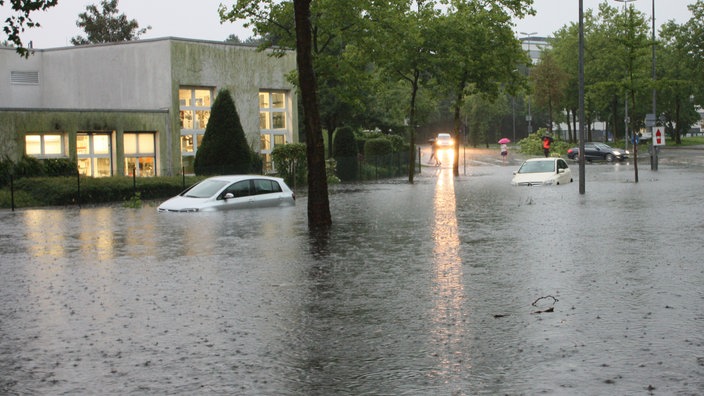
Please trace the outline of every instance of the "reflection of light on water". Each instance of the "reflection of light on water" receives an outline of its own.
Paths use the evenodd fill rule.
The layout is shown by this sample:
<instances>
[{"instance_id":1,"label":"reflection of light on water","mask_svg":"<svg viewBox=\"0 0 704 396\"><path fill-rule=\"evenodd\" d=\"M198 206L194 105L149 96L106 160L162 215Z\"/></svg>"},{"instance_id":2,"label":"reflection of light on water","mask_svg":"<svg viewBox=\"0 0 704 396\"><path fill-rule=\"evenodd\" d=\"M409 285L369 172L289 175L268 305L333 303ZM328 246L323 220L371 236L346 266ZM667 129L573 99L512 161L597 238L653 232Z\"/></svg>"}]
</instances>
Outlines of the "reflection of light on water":
<instances>
[{"instance_id":1,"label":"reflection of light on water","mask_svg":"<svg viewBox=\"0 0 704 396\"><path fill-rule=\"evenodd\" d=\"M438 158L442 165L448 167L452 165L453 163L455 151L454 153L454 147L446 147L438 150L437 153ZM454 191L452 191L453 193L453 197L454 195Z\"/></svg>"},{"instance_id":2,"label":"reflection of light on water","mask_svg":"<svg viewBox=\"0 0 704 396\"><path fill-rule=\"evenodd\" d=\"M434 243L433 258L435 273L434 295L436 299L433 314L433 320L435 324L434 335L437 348L436 352L441 364L441 369L452 372L459 373L470 363L464 357L465 352L462 347L465 328L463 309L464 294L462 264L459 251L460 247L456 210L453 174L448 168L439 173L433 202L435 214L435 220L432 231Z\"/></svg>"},{"instance_id":3,"label":"reflection of light on water","mask_svg":"<svg viewBox=\"0 0 704 396\"><path fill-rule=\"evenodd\" d=\"M81 249L84 254L89 257L94 257L98 260L111 259L114 255L114 238L113 231L114 227L113 222L114 211L110 208L98 208L91 212L91 216L80 216L79 220L81 223L79 237L81 244ZM95 222L100 225L97 228Z\"/></svg>"},{"instance_id":4,"label":"reflection of light on water","mask_svg":"<svg viewBox=\"0 0 704 396\"><path fill-rule=\"evenodd\" d=\"M56 210L30 210L25 212L24 220L26 225L27 232L26 236L30 253L36 257L48 256L57 257L63 257L65 254L65 249L66 243L64 234L58 230L65 230L66 214L64 211Z\"/></svg>"}]
</instances>

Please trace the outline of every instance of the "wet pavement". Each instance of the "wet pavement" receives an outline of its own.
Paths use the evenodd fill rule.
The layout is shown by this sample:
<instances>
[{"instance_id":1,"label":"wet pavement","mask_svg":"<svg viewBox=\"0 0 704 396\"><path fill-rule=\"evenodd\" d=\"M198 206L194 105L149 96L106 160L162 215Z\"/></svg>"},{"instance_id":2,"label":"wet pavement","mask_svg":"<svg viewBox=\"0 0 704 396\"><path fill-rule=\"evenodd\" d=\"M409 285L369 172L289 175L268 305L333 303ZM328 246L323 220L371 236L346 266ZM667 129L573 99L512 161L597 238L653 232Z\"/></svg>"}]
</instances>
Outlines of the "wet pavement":
<instances>
[{"instance_id":1,"label":"wet pavement","mask_svg":"<svg viewBox=\"0 0 704 396\"><path fill-rule=\"evenodd\" d=\"M452 178L450 167L424 167L412 186L403 179L331 186L332 232L313 236L307 232L305 195L295 207L215 214L158 214L154 206L39 209L0 212L0 394L20 395L71 394L385 395L565 394L574 395L704 394L704 245L704 167L695 159L661 160L657 173L639 159L639 183L634 183L632 163L586 165L586 194L578 195L577 166L571 162L576 182L566 186L517 188L508 183L522 158L512 154L505 164L497 152L473 149L461 152L460 177ZM450 163L449 153L442 152L444 165Z\"/></svg>"}]
</instances>

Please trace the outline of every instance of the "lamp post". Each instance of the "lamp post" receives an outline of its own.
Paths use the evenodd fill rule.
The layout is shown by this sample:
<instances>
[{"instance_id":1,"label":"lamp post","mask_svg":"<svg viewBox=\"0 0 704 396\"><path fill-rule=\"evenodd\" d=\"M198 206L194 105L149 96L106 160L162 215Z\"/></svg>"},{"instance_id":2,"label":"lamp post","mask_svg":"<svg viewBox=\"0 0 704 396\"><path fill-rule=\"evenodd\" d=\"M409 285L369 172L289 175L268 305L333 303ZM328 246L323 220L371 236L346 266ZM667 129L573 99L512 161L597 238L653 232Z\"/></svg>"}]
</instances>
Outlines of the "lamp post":
<instances>
[{"instance_id":1,"label":"lamp post","mask_svg":"<svg viewBox=\"0 0 704 396\"><path fill-rule=\"evenodd\" d=\"M585 144L585 133L584 122L585 118L584 79L584 25L583 0L579 0L579 18L578 27L579 35L578 63L579 65L578 70L579 112L579 118L580 122L579 131L579 194L584 196L586 188L585 184L585 156L584 152Z\"/></svg>"},{"instance_id":2,"label":"lamp post","mask_svg":"<svg viewBox=\"0 0 704 396\"><path fill-rule=\"evenodd\" d=\"M532 32L528 33L524 32L520 32L522 35L527 36L523 38L528 40L528 45L528 56L530 59L530 66L533 67L533 55L530 54L531 48L530 46L531 42L531 37L539 33L537 32ZM528 96L528 114L526 117L526 121L528 121L528 136L533 132L533 124L532 126L533 117L530 112L530 93Z\"/></svg>"},{"instance_id":3,"label":"lamp post","mask_svg":"<svg viewBox=\"0 0 704 396\"><path fill-rule=\"evenodd\" d=\"M652 22L652 79L653 83L652 102L652 112L657 118L656 105L656 99L657 95L655 81L656 83L656 52L655 29L655 0L652 0L652 16L651 14ZM658 171L658 156L659 146L654 145L653 146L651 142L652 151L651 170ZM651 135L654 139L655 136L655 127L652 128Z\"/></svg>"},{"instance_id":4,"label":"lamp post","mask_svg":"<svg viewBox=\"0 0 704 396\"><path fill-rule=\"evenodd\" d=\"M528 126L528 135L532 134L532 125L531 104L531 100L530 95L528 95L527 106L528 113L527 114L526 119ZM538 33L536 32L532 32L528 33L524 32L520 32L520 34L525 35L524 39L528 42L528 52L530 60L530 65L532 68L533 62L533 58L531 54L531 40L530 42L531 37Z\"/></svg>"},{"instance_id":5,"label":"lamp post","mask_svg":"<svg viewBox=\"0 0 704 396\"><path fill-rule=\"evenodd\" d=\"M527 125L528 135L532 134L532 125L531 102L531 98L530 93L527 98L527 113L526 117ZM519 32L527 38L528 46L528 52L530 60L530 68L533 64L533 58L531 52L531 37L538 33L536 32L532 32L528 33L524 32Z\"/></svg>"}]
</instances>

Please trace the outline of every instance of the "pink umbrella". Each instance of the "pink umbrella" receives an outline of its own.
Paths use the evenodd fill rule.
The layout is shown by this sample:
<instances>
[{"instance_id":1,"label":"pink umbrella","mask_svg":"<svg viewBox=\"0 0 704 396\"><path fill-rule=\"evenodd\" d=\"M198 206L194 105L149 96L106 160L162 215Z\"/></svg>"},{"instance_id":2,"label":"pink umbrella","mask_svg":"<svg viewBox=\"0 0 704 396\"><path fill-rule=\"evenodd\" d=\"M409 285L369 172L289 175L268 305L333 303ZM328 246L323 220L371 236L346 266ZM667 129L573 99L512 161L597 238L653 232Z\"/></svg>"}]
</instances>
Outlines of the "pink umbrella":
<instances>
[{"instance_id":1,"label":"pink umbrella","mask_svg":"<svg viewBox=\"0 0 704 396\"><path fill-rule=\"evenodd\" d=\"M511 142L511 140L507 138L505 138L505 137L501 139L497 142L500 144L506 144Z\"/></svg>"}]
</instances>

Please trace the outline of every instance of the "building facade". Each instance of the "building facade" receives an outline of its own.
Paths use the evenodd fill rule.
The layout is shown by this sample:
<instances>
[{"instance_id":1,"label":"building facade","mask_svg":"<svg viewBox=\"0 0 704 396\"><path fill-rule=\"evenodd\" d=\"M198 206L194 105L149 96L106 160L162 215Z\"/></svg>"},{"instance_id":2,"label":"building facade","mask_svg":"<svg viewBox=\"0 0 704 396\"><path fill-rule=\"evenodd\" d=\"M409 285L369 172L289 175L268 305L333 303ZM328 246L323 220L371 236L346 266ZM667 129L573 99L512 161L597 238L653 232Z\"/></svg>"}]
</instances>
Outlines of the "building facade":
<instances>
[{"instance_id":1,"label":"building facade","mask_svg":"<svg viewBox=\"0 0 704 396\"><path fill-rule=\"evenodd\" d=\"M16 161L25 154L39 158L69 158L77 161L80 173L89 176L133 175L142 176L188 174L193 172L193 160L204 135L212 104L219 90L227 88L231 93L248 141L263 157L266 171L271 169L270 153L276 145L298 141L297 96L294 87L286 78L296 67L295 52L287 52L281 57L271 56L271 52L260 52L250 46L175 38L164 38L105 44L37 50L27 58L20 57L13 48L0 47L0 93L0 157Z\"/></svg>"}]
</instances>

